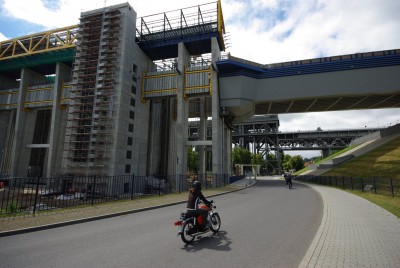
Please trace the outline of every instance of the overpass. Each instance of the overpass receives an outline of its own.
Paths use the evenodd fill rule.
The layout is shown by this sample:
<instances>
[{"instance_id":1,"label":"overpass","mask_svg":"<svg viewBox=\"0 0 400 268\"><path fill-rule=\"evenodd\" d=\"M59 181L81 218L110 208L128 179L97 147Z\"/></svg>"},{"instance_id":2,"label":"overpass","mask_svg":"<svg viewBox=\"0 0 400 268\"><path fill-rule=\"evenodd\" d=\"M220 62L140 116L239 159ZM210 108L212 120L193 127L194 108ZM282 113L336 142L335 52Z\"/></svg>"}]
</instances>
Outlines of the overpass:
<instances>
[{"instance_id":1,"label":"overpass","mask_svg":"<svg viewBox=\"0 0 400 268\"><path fill-rule=\"evenodd\" d=\"M259 114L277 114L324 111L354 110L361 109L400 108L400 49L393 50L351 54L263 65L230 56L225 59L216 62L219 78L221 107L226 107L237 122L250 115Z\"/></svg>"},{"instance_id":2,"label":"overpass","mask_svg":"<svg viewBox=\"0 0 400 268\"><path fill-rule=\"evenodd\" d=\"M81 13L80 24L8 40L0 43L0 124L5 127L0 128L0 173L26 177L28 169L32 174L47 176L70 175L114 175L129 174L142 175L163 174L167 175L186 174L187 164L186 146L200 146L200 171L206 173L206 163L212 162L211 173L225 176L231 172L230 156L233 125L255 114L272 114L359 109L392 108L399 107L400 81L400 50L379 51L264 65L225 55L225 27L220 1L140 18L129 4L121 4ZM189 117L199 121L198 140L190 140L188 135ZM211 139L206 134L207 118L211 118Z\"/></svg>"},{"instance_id":3,"label":"overpass","mask_svg":"<svg viewBox=\"0 0 400 268\"><path fill-rule=\"evenodd\" d=\"M271 153L275 155L281 151L288 151L317 150L322 151L323 157L327 157L331 150L340 150L350 146L355 139L366 136L381 130L382 128L343 129L328 130L288 131L283 132L279 131L279 120L277 115L265 115L261 116L254 116L247 120L233 125L232 132L232 144L247 149L255 154L261 154L264 158ZM199 123L193 120L189 125L189 134L188 136L190 141L197 141L199 137ZM212 140L212 135L211 119L207 123L207 139Z\"/></svg>"}]
</instances>

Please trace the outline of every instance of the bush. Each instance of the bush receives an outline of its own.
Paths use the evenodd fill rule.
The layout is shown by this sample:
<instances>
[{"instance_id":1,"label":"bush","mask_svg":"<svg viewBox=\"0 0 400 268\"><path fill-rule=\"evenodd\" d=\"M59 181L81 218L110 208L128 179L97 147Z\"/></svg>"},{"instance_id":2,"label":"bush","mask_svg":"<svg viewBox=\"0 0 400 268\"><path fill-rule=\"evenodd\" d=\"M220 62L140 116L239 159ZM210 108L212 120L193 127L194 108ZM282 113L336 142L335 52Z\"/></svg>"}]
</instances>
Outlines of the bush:
<instances>
[{"instance_id":1,"label":"bush","mask_svg":"<svg viewBox=\"0 0 400 268\"><path fill-rule=\"evenodd\" d=\"M10 213L17 213L18 209L17 203L15 202L10 203L7 207L7 211Z\"/></svg>"}]
</instances>

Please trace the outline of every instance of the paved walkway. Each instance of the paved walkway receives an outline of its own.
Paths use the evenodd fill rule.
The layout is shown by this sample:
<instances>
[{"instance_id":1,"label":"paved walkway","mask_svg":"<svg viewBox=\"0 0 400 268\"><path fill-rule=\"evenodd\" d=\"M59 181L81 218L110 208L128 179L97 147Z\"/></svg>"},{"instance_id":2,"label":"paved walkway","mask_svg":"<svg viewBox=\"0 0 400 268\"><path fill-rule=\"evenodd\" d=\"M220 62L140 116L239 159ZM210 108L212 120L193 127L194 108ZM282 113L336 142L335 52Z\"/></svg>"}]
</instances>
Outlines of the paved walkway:
<instances>
[{"instance_id":1,"label":"paved walkway","mask_svg":"<svg viewBox=\"0 0 400 268\"><path fill-rule=\"evenodd\" d=\"M320 227L300 266L301 268L322 267L400 267L400 219L381 208L366 200L338 189L316 185L310 185L319 192L324 202L324 212ZM0 219L0 236L10 235L30 231L43 229L75 223L141 211L157 207L186 202L187 193L167 195L163 197L145 198L136 200L93 206L77 209L71 209L63 212L40 214L35 217L31 216ZM252 180L242 180L231 186L203 191L206 196L214 196L251 186L256 181Z\"/></svg>"},{"instance_id":2,"label":"paved walkway","mask_svg":"<svg viewBox=\"0 0 400 268\"><path fill-rule=\"evenodd\" d=\"M341 190L329 187L316 185L310 185L320 193L324 203L324 213L321 225L309 249L300 266L301 267L372 267L400 267L400 219L376 205L364 199Z\"/></svg>"}]
</instances>

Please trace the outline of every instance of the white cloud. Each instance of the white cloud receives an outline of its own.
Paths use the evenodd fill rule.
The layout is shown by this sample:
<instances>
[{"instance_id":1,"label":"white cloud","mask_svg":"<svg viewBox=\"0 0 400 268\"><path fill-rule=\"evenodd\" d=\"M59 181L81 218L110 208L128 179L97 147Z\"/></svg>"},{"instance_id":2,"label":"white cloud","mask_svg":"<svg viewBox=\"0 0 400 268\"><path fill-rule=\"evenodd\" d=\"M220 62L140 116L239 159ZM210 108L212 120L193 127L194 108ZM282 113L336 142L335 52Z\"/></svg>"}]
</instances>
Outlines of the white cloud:
<instances>
[{"instance_id":1,"label":"white cloud","mask_svg":"<svg viewBox=\"0 0 400 268\"><path fill-rule=\"evenodd\" d=\"M53 28L63 27L78 23L79 21L80 12L98 8L103 5L104 1L98 0L85 1L69 0L60 0L55 3L50 1L32 0L4 0L4 5L3 7L7 15L11 17L23 20L40 25L50 29Z\"/></svg>"},{"instance_id":2,"label":"white cloud","mask_svg":"<svg viewBox=\"0 0 400 268\"><path fill-rule=\"evenodd\" d=\"M277 9L279 6L279 0L255 0L251 1L252 8L257 8L262 7L260 8Z\"/></svg>"},{"instance_id":3,"label":"white cloud","mask_svg":"<svg viewBox=\"0 0 400 268\"><path fill-rule=\"evenodd\" d=\"M398 15L400 11L400 2L395 0L382 1L370 0L361 2L356 0L331 0L321 1L314 0L310 1L280 1L279 8L284 10L285 16L277 17L276 12L266 9L262 22L255 17L250 20L242 20L246 16L256 15L255 11L250 9L253 5L242 5L242 2L234 1L228 1L228 10L234 10L234 14L226 16L229 23L226 27L231 34L232 46L230 50L232 55L263 63L269 63L310 58L322 56L329 56L359 52L390 49L396 48L400 42ZM265 29L265 24L273 26ZM240 12L236 7L241 6ZM237 20L233 18L241 18Z\"/></svg>"},{"instance_id":4,"label":"white cloud","mask_svg":"<svg viewBox=\"0 0 400 268\"><path fill-rule=\"evenodd\" d=\"M373 128L384 127L388 127L388 126L400 123L400 109L379 109L375 110L358 110L348 111L326 112L301 113L295 114L289 114L279 115L280 121L280 131L287 131L306 130L315 131L319 126L322 130L345 129Z\"/></svg>"},{"instance_id":5,"label":"white cloud","mask_svg":"<svg viewBox=\"0 0 400 268\"><path fill-rule=\"evenodd\" d=\"M0 32L0 42L3 41L10 39L8 38Z\"/></svg>"}]
</instances>

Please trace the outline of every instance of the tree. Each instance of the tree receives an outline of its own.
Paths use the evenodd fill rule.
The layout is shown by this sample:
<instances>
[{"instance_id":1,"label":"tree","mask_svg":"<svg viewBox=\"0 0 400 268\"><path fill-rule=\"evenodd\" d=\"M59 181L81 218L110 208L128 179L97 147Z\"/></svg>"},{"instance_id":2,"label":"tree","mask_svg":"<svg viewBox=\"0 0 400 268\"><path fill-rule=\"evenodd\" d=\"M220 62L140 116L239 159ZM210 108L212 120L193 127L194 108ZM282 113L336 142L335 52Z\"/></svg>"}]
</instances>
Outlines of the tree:
<instances>
[{"instance_id":1,"label":"tree","mask_svg":"<svg viewBox=\"0 0 400 268\"><path fill-rule=\"evenodd\" d=\"M252 158L251 163L255 165L260 165L260 173L266 172L267 171L266 160L264 159L263 158L261 154L252 154Z\"/></svg>"},{"instance_id":2,"label":"tree","mask_svg":"<svg viewBox=\"0 0 400 268\"><path fill-rule=\"evenodd\" d=\"M285 154L284 155L282 151L281 164L281 170L284 171L286 170L287 171L291 169L290 162L290 161L292 157L292 156Z\"/></svg>"},{"instance_id":3,"label":"tree","mask_svg":"<svg viewBox=\"0 0 400 268\"><path fill-rule=\"evenodd\" d=\"M252 154L251 157L251 163L257 165L261 165L265 163L265 162L261 155L259 154Z\"/></svg>"},{"instance_id":4,"label":"tree","mask_svg":"<svg viewBox=\"0 0 400 268\"><path fill-rule=\"evenodd\" d=\"M296 170L296 171L300 170L304 168L304 160L302 156L298 155L291 157L290 161L289 159L289 164L290 168Z\"/></svg>"},{"instance_id":5,"label":"tree","mask_svg":"<svg viewBox=\"0 0 400 268\"><path fill-rule=\"evenodd\" d=\"M196 174L198 173L199 169L199 159L198 152L194 150L193 149L191 146L188 146L187 149L187 159L188 171L192 172Z\"/></svg>"},{"instance_id":6,"label":"tree","mask_svg":"<svg viewBox=\"0 0 400 268\"><path fill-rule=\"evenodd\" d=\"M234 167L237 164L251 164L251 161L252 157L250 151L247 150L247 149L239 147L235 147L232 152L233 162Z\"/></svg>"},{"instance_id":7,"label":"tree","mask_svg":"<svg viewBox=\"0 0 400 268\"><path fill-rule=\"evenodd\" d=\"M251 164L252 157L251 153L247 149L239 147L235 147L232 152L233 166L235 173L239 171L236 170L236 164ZM246 170L246 168L243 169Z\"/></svg>"}]
</instances>

